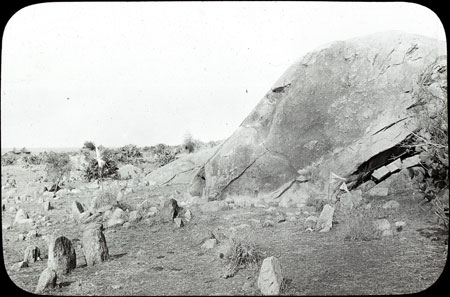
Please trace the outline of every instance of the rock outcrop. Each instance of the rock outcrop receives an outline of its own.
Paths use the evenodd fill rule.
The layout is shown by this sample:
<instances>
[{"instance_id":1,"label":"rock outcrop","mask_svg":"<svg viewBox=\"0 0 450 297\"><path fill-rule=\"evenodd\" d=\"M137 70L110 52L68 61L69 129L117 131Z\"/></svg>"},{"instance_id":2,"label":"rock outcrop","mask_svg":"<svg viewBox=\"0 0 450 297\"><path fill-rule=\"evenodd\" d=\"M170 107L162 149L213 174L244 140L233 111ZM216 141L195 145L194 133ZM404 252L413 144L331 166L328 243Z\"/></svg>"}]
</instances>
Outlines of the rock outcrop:
<instances>
[{"instance_id":1,"label":"rock outcrop","mask_svg":"<svg viewBox=\"0 0 450 297\"><path fill-rule=\"evenodd\" d=\"M398 145L409 137L416 126L411 109L416 101L415 96L419 89L427 88L439 92L439 84L446 83L446 46L444 41L393 31L332 43L305 55L288 69L230 137L225 141L197 172L191 183L190 194L201 194L209 200L221 200L230 195L246 195L274 199L282 195L293 184L310 185L321 195L328 196L330 174L335 173L345 178L349 190L368 180L373 171L392 162L389 158L392 154L400 156L403 152ZM423 73L440 74L438 81L423 82ZM309 170L310 176L296 180L298 171ZM402 158L410 157L403 153Z\"/></svg>"}]
</instances>

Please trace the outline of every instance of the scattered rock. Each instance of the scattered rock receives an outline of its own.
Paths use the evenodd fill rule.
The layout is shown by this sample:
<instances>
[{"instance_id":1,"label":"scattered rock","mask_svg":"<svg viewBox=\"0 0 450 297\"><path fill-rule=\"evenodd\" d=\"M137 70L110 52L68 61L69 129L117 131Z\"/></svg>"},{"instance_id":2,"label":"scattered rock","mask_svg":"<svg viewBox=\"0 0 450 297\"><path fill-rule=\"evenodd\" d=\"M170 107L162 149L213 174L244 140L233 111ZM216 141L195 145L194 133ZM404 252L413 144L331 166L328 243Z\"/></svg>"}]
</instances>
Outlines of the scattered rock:
<instances>
[{"instance_id":1,"label":"scattered rock","mask_svg":"<svg viewBox=\"0 0 450 297\"><path fill-rule=\"evenodd\" d=\"M193 218L191 210L188 209L188 211L187 209L184 215L184 218L188 221L192 220L192 216Z\"/></svg>"},{"instance_id":2,"label":"scattered rock","mask_svg":"<svg viewBox=\"0 0 450 297\"><path fill-rule=\"evenodd\" d=\"M390 174L390 170L385 166L383 166L379 168L372 173L372 177L376 179L377 181L381 181L384 178Z\"/></svg>"},{"instance_id":3,"label":"scattered rock","mask_svg":"<svg viewBox=\"0 0 450 297\"><path fill-rule=\"evenodd\" d=\"M112 214L110 219L109 219L107 223L107 227L110 228L116 226L125 224L124 223L126 218L126 214L122 209L118 208L116 208Z\"/></svg>"},{"instance_id":4,"label":"scattered rock","mask_svg":"<svg viewBox=\"0 0 450 297\"><path fill-rule=\"evenodd\" d=\"M392 173L394 173L401 170L402 168L402 163L401 159L396 159L396 160L392 162L387 165L386 166L388 170Z\"/></svg>"},{"instance_id":5,"label":"scattered rock","mask_svg":"<svg viewBox=\"0 0 450 297\"><path fill-rule=\"evenodd\" d=\"M386 219L377 219L379 220L375 220L373 224L374 224L375 229L381 231L390 230L391 227L389 221Z\"/></svg>"},{"instance_id":6,"label":"scattered rock","mask_svg":"<svg viewBox=\"0 0 450 297\"><path fill-rule=\"evenodd\" d=\"M271 220L265 220L262 225L262 227L270 227L274 226L275 223Z\"/></svg>"},{"instance_id":7,"label":"scattered rock","mask_svg":"<svg viewBox=\"0 0 450 297\"><path fill-rule=\"evenodd\" d=\"M25 251L23 261L30 263L33 263L40 259L40 249L36 246L32 245L34 246L28 246Z\"/></svg>"},{"instance_id":8,"label":"scattered rock","mask_svg":"<svg viewBox=\"0 0 450 297\"><path fill-rule=\"evenodd\" d=\"M331 230L334 212L335 208L328 204L326 204L323 208L321 213L317 221L315 230L319 230L319 232L327 232Z\"/></svg>"},{"instance_id":9,"label":"scattered rock","mask_svg":"<svg viewBox=\"0 0 450 297\"><path fill-rule=\"evenodd\" d=\"M130 222L126 222L121 226L125 229L129 229L131 227L131 223Z\"/></svg>"},{"instance_id":10,"label":"scattered rock","mask_svg":"<svg viewBox=\"0 0 450 297\"><path fill-rule=\"evenodd\" d=\"M257 283L259 289L263 295L278 295L280 292L283 279L281 266L277 258L273 257L270 257L263 260Z\"/></svg>"},{"instance_id":11,"label":"scattered rock","mask_svg":"<svg viewBox=\"0 0 450 297\"><path fill-rule=\"evenodd\" d=\"M90 266L103 262L109 258L109 254L108 249L104 235L102 231L102 226L94 225L84 231L82 237L83 250L87 265Z\"/></svg>"},{"instance_id":12,"label":"scattered rock","mask_svg":"<svg viewBox=\"0 0 450 297\"><path fill-rule=\"evenodd\" d=\"M213 238L212 239L208 239L203 243L201 247L203 249L207 249L205 250L211 249L215 247L217 243L217 239Z\"/></svg>"},{"instance_id":13,"label":"scattered rock","mask_svg":"<svg viewBox=\"0 0 450 297\"><path fill-rule=\"evenodd\" d=\"M396 222L395 223L396 231L400 232L402 231L404 226L406 226L406 222L402 221L398 221Z\"/></svg>"},{"instance_id":14,"label":"scattered rock","mask_svg":"<svg viewBox=\"0 0 450 297\"><path fill-rule=\"evenodd\" d=\"M23 268L29 267L28 266L28 262L26 261L22 261L17 263L13 265L12 264L11 270L19 272L17 271L19 271Z\"/></svg>"},{"instance_id":15,"label":"scattered rock","mask_svg":"<svg viewBox=\"0 0 450 297\"><path fill-rule=\"evenodd\" d=\"M141 214L137 211L132 211L129 213L129 217L128 221L131 223L137 222L141 220L142 218Z\"/></svg>"},{"instance_id":16,"label":"scattered rock","mask_svg":"<svg viewBox=\"0 0 450 297\"><path fill-rule=\"evenodd\" d=\"M179 228L183 227L184 225L184 223L182 219L180 218L175 218L174 221L175 225Z\"/></svg>"},{"instance_id":17,"label":"scattered rock","mask_svg":"<svg viewBox=\"0 0 450 297\"><path fill-rule=\"evenodd\" d=\"M398 208L400 204L395 200L391 200L383 204L383 209L389 209Z\"/></svg>"},{"instance_id":18,"label":"scattered rock","mask_svg":"<svg viewBox=\"0 0 450 297\"><path fill-rule=\"evenodd\" d=\"M26 241L27 240L33 239L39 237L39 235L37 231L38 230L31 230L27 233L26 237Z\"/></svg>"},{"instance_id":19,"label":"scattered rock","mask_svg":"<svg viewBox=\"0 0 450 297\"><path fill-rule=\"evenodd\" d=\"M18 237L18 241L24 241L26 239L26 235L24 234L19 234Z\"/></svg>"},{"instance_id":20,"label":"scattered rock","mask_svg":"<svg viewBox=\"0 0 450 297\"><path fill-rule=\"evenodd\" d=\"M305 228L309 228L313 229L316 226L318 218L315 216L310 216L305 219L305 223L304 224Z\"/></svg>"},{"instance_id":21,"label":"scattered rock","mask_svg":"<svg viewBox=\"0 0 450 297\"><path fill-rule=\"evenodd\" d=\"M381 234L381 237L392 236L393 236L393 232L390 228L389 230L383 230Z\"/></svg>"},{"instance_id":22,"label":"scattered rock","mask_svg":"<svg viewBox=\"0 0 450 297\"><path fill-rule=\"evenodd\" d=\"M52 288L56 288L57 275L55 271L50 268L47 267L41 274L39 278L37 288L36 286L35 292L36 294L40 293L46 289Z\"/></svg>"},{"instance_id":23,"label":"scattered rock","mask_svg":"<svg viewBox=\"0 0 450 297\"><path fill-rule=\"evenodd\" d=\"M76 253L74 248L70 240L63 236L58 236L55 240L51 240L48 251L48 261L47 266L58 274L66 274L76 268Z\"/></svg>"},{"instance_id":24,"label":"scattered rock","mask_svg":"<svg viewBox=\"0 0 450 297\"><path fill-rule=\"evenodd\" d=\"M411 157L409 157L407 158L402 161L402 166L403 168L407 168L415 166L420 164L420 160L419 155L415 155Z\"/></svg>"}]
</instances>

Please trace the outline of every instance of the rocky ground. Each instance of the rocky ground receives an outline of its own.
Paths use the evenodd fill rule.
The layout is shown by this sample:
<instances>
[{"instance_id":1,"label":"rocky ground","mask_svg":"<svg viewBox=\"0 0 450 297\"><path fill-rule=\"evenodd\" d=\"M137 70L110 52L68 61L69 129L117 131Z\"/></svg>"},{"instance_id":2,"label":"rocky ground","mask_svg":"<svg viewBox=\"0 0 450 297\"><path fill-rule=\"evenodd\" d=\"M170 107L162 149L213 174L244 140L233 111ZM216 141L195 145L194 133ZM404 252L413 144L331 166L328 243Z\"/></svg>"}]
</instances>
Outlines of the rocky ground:
<instances>
[{"instance_id":1,"label":"rocky ground","mask_svg":"<svg viewBox=\"0 0 450 297\"><path fill-rule=\"evenodd\" d=\"M230 237L253 243L262 259L273 256L279 260L283 280L280 294L292 295L399 294L419 292L429 287L440 277L447 259L448 234L440 227L430 205L423 202L423 196L414 191L385 196L365 195L352 208L337 205L331 220L332 226L328 232L316 232L316 220L320 220L323 204L311 202L303 207L281 207L276 200L270 203L244 198L229 198L220 202L207 203L199 199L193 199L186 194L189 183L168 183L164 185L151 185L142 174L120 181L105 180L101 190L97 183L87 183L79 180L71 184L72 189L62 189L55 194L41 191L47 184L39 178L44 175L42 166L26 168L12 165L2 167L2 241L5 268L12 281L23 290L34 293L42 271L47 267L49 242L53 239L50 235L62 235L71 240L76 252L76 268L69 273L58 275L55 288L45 290L44 294L61 295L259 295L258 280L261 265L240 268L233 277L224 277L228 270L226 258L220 258L220 253L227 250ZM91 266L87 265L80 239L84 230L94 222L101 222L105 228L104 233L110 256L108 260ZM183 209L183 227L168 218L164 202L174 198ZM21 266L25 251L31 245L40 249L40 260ZM113 202L93 207L93 200L99 201L105 191L113 194ZM16 221L18 210L23 210L28 217L28 221ZM74 208L74 201L78 201L86 212L77 213ZM6 179L14 179L17 184L6 186ZM191 217L185 214L186 209L190 211Z\"/></svg>"}]
</instances>

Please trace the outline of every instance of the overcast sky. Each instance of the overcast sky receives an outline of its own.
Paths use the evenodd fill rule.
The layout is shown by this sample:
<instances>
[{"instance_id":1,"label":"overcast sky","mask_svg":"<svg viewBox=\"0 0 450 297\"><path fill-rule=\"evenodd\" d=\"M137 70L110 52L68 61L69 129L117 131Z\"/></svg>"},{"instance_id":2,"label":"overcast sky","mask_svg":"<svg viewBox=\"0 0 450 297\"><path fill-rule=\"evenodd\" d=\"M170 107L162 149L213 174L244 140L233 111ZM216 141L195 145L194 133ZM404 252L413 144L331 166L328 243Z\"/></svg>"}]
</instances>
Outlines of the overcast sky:
<instances>
[{"instance_id":1,"label":"overcast sky","mask_svg":"<svg viewBox=\"0 0 450 297\"><path fill-rule=\"evenodd\" d=\"M131 2L113 3L100 2L96 3L45 3L27 7L14 14L5 28L2 51L1 134L2 147L81 147L86 139L106 146L172 144L180 144L186 132L203 141L225 139L231 134L288 67L301 56L325 43L387 30L400 30L445 40L444 30L437 16L427 8L412 3L380 3L230 2L147 3Z\"/></svg>"}]
</instances>

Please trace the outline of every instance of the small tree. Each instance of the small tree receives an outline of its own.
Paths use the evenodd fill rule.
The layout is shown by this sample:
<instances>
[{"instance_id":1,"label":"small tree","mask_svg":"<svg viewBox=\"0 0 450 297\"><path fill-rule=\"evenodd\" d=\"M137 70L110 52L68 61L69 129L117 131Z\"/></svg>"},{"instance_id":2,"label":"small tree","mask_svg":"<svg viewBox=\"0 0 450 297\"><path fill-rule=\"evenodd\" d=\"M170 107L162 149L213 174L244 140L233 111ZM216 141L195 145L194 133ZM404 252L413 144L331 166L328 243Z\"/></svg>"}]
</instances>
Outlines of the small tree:
<instances>
[{"instance_id":1,"label":"small tree","mask_svg":"<svg viewBox=\"0 0 450 297\"><path fill-rule=\"evenodd\" d=\"M197 141L195 141L190 133L186 133L184 137L183 143L182 146L184 150L190 153L194 152L196 150L197 146Z\"/></svg>"},{"instance_id":2,"label":"small tree","mask_svg":"<svg viewBox=\"0 0 450 297\"><path fill-rule=\"evenodd\" d=\"M57 189L63 177L69 175L72 167L70 156L66 153L59 153L51 152L47 154L45 161L46 165L45 166L45 170L49 179L52 180L55 185L55 189Z\"/></svg>"},{"instance_id":3,"label":"small tree","mask_svg":"<svg viewBox=\"0 0 450 297\"><path fill-rule=\"evenodd\" d=\"M158 165L163 166L175 160L177 152L175 152L168 146L164 144L158 144L155 149L156 161L160 164Z\"/></svg>"}]
</instances>

